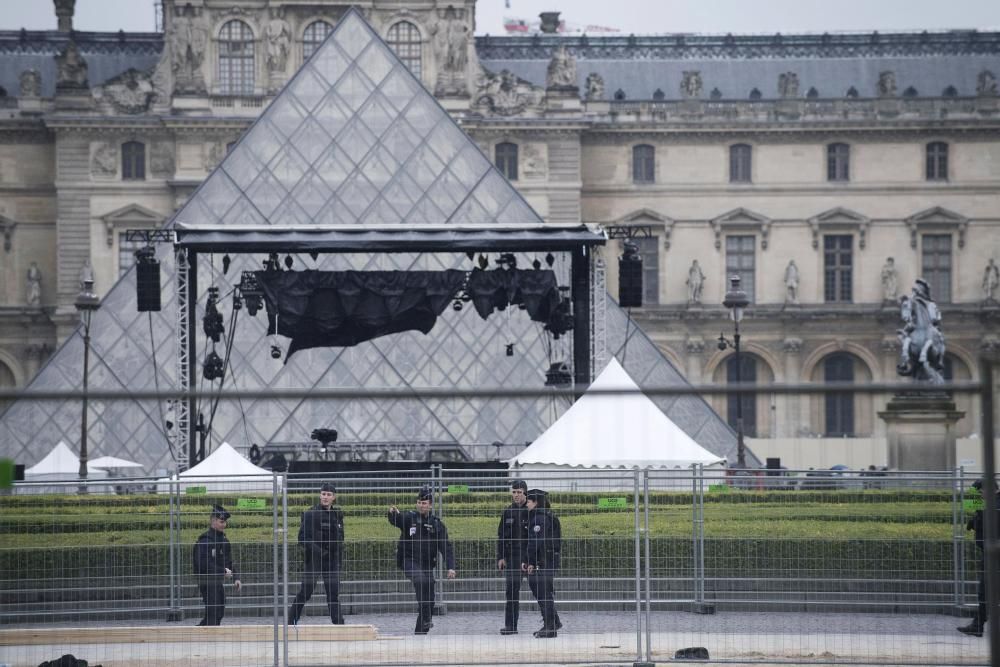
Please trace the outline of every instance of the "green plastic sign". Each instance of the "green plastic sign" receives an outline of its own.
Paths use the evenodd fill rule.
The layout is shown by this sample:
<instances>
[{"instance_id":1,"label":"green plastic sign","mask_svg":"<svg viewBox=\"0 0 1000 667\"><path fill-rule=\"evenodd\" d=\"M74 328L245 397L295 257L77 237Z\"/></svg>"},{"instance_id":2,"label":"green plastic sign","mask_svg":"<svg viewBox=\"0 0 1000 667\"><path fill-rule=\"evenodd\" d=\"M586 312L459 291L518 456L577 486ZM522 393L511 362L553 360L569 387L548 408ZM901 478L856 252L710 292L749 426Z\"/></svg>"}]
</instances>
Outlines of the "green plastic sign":
<instances>
[{"instance_id":1,"label":"green plastic sign","mask_svg":"<svg viewBox=\"0 0 1000 667\"><path fill-rule=\"evenodd\" d=\"M450 494L469 494L470 490L468 485L449 485L447 488L447 492Z\"/></svg>"},{"instance_id":2,"label":"green plastic sign","mask_svg":"<svg viewBox=\"0 0 1000 667\"><path fill-rule=\"evenodd\" d=\"M267 501L263 498L237 498L237 508L245 510L261 510L267 508Z\"/></svg>"},{"instance_id":3,"label":"green plastic sign","mask_svg":"<svg viewBox=\"0 0 1000 667\"><path fill-rule=\"evenodd\" d=\"M728 484L710 484L707 490L711 493L726 493L730 492L731 488Z\"/></svg>"},{"instance_id":4,"label":"green plastic sign","mask_svg":"<svg viewBox=\"0 0 1000 667\"><path fill-rule=\"evenodd\" d=\"M984 509L984 500L980 492L974 489L970 489L963 501L963 509L967 514L971 514L977 511Z\"/></svg>"},{"instance_id":5,"label":"green plastic sign","mask_svg":"<svg viewBox=\"0 0 1000 667\"><path fill-rule=\"evenodd\" d=\"M207 486L190 486L185 488L185 493L188 495L207 495Z\"/></svg>"},{"instance_id":6,"label":"green plastic sign","mask_svg":"<svg viewBox=\"0 0 1000 667\"><path fill-rule=\"evenodd\" d=\"M13 485L15 473L15 465L12 459L0 459L0 488L11 488Z\"/></svg>"},{"instance_id":7,"label":"green plastic sign","mask_svg":"<svg viewBox=\"0 0 1000 667\"><path fill-rule=\"evenodd\" d=\"M627 507L627 497L605 497L598 499L598 507L601 509L622 509Z\"/></svg>"}]
</instances>

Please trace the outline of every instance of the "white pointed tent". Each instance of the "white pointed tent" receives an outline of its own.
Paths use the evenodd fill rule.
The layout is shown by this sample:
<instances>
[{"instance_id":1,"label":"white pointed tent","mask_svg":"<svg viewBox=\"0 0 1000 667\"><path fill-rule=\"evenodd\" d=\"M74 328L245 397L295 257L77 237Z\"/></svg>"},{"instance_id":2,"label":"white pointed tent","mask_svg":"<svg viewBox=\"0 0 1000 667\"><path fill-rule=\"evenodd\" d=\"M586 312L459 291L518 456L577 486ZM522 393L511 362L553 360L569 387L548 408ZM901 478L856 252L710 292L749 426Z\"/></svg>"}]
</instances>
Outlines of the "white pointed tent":
<instances>
[{"instance_id":1,"label":"white pointed tent","mask_svg":"<svg viewBox=\"0 0 1000 667\"><path fill-rule=\"evenodd\" d=\"M507 462L524 477L544 478L546 472L576 469L689 469L694 463L709 466L721 464L725 461L699 445L654 404L641 390L616 359L612 358L608 365L583 395L553 424L527 448ZM576 479L569 485L578 490L595 487L604 488L607 475L595 475L593 480ZM554 487L539 480L537 484L550 490ZM566 488L565 476L558 483Z\"/></svg>"},{"instance_id":2,"label":"white pointed tent","mask_svg":"<svg viewBox=\"0 0 1000 667\"><path fill-rule=\"evenodd\" d=\"M205 487L207 493L212 494L238 492L269 492L273 490L272 471L256 466L240 454L228 442L223 442L207 457L197 465L171 478L163 478L157 481L159 492L167 492L171 486L169 482L179 480L179 487L183 494L188 487Z\"/></svg>"},{"instance_id":3,"label":"white pointed tent","mask_svg":"<svg viewBox=\"0 0 1000 667\"><path fill-rule=\"evenodd\" d=\"M78 479L80 460L70 449L64 441L59 441L55 446L43 459L33 466L25 470L25 481L61 481ZM97 477L104 477L106 473L102 470L94 466L92 462L88 464L88 476Z\"/></svg>"}]
</instances>

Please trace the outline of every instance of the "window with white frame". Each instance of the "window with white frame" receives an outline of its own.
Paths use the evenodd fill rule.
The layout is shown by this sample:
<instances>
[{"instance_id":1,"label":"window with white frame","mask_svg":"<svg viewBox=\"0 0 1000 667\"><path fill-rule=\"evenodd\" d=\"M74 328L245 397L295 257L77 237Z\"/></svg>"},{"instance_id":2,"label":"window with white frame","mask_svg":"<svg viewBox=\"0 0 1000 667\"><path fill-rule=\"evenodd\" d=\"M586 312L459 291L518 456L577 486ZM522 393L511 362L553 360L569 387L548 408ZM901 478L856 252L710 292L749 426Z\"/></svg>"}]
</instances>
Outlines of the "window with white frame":
<instances>
[{"instance_id":1,"label":"window with white frame","mask_svg":"<svg viewBox=\"0 0 1000 667\"><path fill-rule=\"evenodd\" d=\"M255 49L254 38L250 25L240 20L231 20L224 24L220 31L218 41L219 88L223 95L253 95L255 87Z\"/></svg>"}]
</instances>

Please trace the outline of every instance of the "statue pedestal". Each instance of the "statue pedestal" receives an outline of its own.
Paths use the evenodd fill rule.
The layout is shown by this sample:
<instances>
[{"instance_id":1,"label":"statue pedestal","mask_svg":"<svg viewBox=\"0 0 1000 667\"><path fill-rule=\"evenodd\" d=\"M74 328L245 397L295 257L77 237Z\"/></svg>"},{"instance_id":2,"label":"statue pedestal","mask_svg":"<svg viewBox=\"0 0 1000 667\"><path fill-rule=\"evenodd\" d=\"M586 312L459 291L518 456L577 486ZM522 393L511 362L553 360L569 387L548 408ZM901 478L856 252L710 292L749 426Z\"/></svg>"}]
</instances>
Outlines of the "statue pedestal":
<instances>
[{"instance_id":1,"label":"statue pedestal","mask_svg":"<svg viewBox=\"0 0 1000 667\"><path fill-rule=\"evenodd\" d=\"M956 444L955 425L966 413L957 410L954 401L946 393L931 390L900 393L893 396L879 416L887 425L887 459L889 468L897 470L932 471L949 471L954 469L956 462Z\"/></svg>"}]
</instances>

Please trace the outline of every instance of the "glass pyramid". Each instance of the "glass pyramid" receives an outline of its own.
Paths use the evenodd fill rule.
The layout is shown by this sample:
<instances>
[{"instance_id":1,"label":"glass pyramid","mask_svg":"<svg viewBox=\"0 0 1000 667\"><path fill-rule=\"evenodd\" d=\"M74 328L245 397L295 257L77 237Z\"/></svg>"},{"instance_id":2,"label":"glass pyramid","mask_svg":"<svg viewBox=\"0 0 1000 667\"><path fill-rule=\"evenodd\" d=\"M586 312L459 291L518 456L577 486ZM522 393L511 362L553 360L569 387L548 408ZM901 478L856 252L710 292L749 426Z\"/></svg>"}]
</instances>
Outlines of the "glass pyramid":
<instances>
[{"instance_id":1,"label":"glass pyramid","mask_svg":"<svg viewBox=\"0 0 1000 667\"><path fill-rule=\"evenodd\" d=\"M356 11L352 9L170 222L221 225L322 225L523 224L543 221ZM234 254L226 272L221 257L199 255L198 339L193 371L201 379L201 362L213 345L200 332L208 286L220 287L227 334L234 332L226 389L292 388L422 389L541 388L551 361L572 359L569 340L553 341L522 311L511 309L483 321L474 312L446 310L431 333L404 332L347 348L312 349L296 353L287 361L270 357L270 345L286 343L266 336L266 318L233 311L230 295L243 270L261 269L262 256ZM337 428L340 443L384 443L387 449L410 443L450 443L460 445L474 458L510 457L543 432L569 406L564 399L542 396L503 398L429 398L416 396L385 399L203 401L198 410L210 424L209 449L225 440L244 452L253 443L308 443L313 428ZM162 312L136 312L134 267L109 290L92 321L91 388L119 392L177 389L175 264L171 248L162 244L156 251L161 264ZM174 468L169 410L158 401L90 400L88 436L91 456L112 455L139 461L150 473ZM0 416L0 455L31 466L62 439L75 451L79 445L80 403L18 400ZM634 325L625 346L626 316L608 296L608 352L620 357L640 385L684 384L684 379ZM389 270L473 268L465 254L292 255L294 270ZM735 435L702 399L685 397L661 400L661 408L698 442L720 456L734 457ZM82 330L69 337L29 385L29 389L79 389L82 384ZM559 252L553 268L561 285L569 285L570 258ZM523 266L537 258L525 253ZM199 378L199 389L212 388Z\"/></svg>"}]
</instances>

